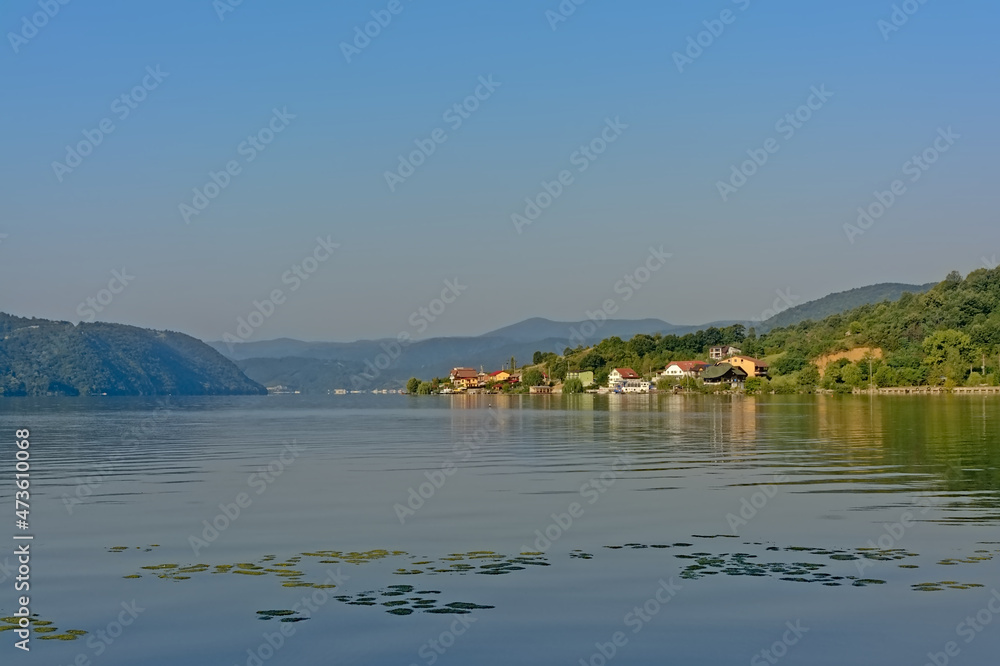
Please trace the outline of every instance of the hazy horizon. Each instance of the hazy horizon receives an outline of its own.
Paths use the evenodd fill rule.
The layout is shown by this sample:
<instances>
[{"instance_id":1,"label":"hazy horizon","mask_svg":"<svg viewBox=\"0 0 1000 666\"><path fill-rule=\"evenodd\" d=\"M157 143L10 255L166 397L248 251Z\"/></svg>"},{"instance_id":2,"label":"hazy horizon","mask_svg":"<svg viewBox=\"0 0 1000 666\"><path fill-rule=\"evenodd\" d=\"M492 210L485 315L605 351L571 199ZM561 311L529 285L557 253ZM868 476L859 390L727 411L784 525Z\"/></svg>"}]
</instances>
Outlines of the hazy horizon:
<instances>
[{"instance_id":1,"label":"hazy horizon","mask_svg":"<svg viewBox=\"0 0 1000 666\"><path fill-rule=\"evenodd\" d=\"M478 335L531 317L577 322L612 301L617 319L655 318L683 325L759 317L782 291L801 302L880 282L927 283L996 262L998 194L988 183L1000 137L994 118L996 65L991 2L919 4L915 13L894 16L893 3L846 2L831 6L740 0L686 4L586 2L564 17L558 1L471 5L451 0L434 3L374 1L344 3L110 2L59 4L56 13L32 29L38 0L15 0L0 9L6 39L0 69L10 93L0 103L9 125L0 161L7 205L0 227L0 312L51 319L111 321L219 340L255 311L268 311L248 340L354 341L410 334L420 338ZM443 296L453 300L421 331L411 318ZM859 208L885 212L859 224Z\"/></svg>"},{"instance_id":2,"label":"hazy horizon","mask_svg":"<svg viewBox=\"0 0 1000 666\"><path fill-rule=\"evenodd\" d=\"M416 328L408 323L395 332L366 337L349 339L296 337L287 335L270 337L255 334L239 342L271 342L279 340L292 340L309 343L348 343L396 339L405 332L411 339L419 341L435 338L461 338L480 337L534 320L546 320L553 323L571 325L589 321L598 321L600 308L587 311L583 317L575 320L559 319L539 314L526 316L520 319L470 333L450 333L446 331L423 335L413 333ZM751 326L758 321L765 321L769 318L723 318L700 322L669 321L657 316L641 317L621 317L612 314L609 320L632 321L658 320L673 326L686 328L719 325L730 322L742 322ZM790 308L817 300L813 298L804 299L785 290L777 290L778 295L766 310L762 311L763 315L779 314ZM96 317L93 321L105 323L140 326L134 323ZM11 315L26 318L39 317L30 313L4 312ZM204 342L213 343L225 342L221 336L217 338L201 338ZM159 330L168 330L197 336L187 331L167 327ZM896 284L911 284L915 286L922 286L915 283L906 283L896 282ZM78 323L78 320L58 320ZM595 314L595 318L587 318L591 314ZM598 328L598 339L602 337ZM429 321L427 329L432 328ZM247 317L241 317L245 323ZM826 296L840 292L832 292ZM568 329L567 336L572 333Z\"/></svg>"}]
</instances>

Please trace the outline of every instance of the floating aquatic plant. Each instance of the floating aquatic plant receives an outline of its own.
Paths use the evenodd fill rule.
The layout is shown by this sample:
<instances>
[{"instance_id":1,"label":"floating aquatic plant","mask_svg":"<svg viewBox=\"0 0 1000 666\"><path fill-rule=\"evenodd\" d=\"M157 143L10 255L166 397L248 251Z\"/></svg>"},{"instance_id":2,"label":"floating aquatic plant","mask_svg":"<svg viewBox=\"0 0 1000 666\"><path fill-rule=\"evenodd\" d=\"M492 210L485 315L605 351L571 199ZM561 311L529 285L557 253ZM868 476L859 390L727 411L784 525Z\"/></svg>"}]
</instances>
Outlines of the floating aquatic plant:
<instances>
[{"instance_id":1,"label":"floating aquatic plant","mask_svg":"<svg viewBox=\"0 0 1000 666\"><path fill-rule=\"evenodd\" d=\"M68 630L62 633L56 633L60 630L53 626L53 622L39 619L38 614L33 614L26 619L33 632L37 635L38 640L57 640L68 641L75 640L81 636L86 635L88 632L81 630ZM20 625L22 617L9 616L0 618L0 633L7 631L22 629Z\"/></svg>"},{"instance_id":2,"label":"floating aquatic plant","mask_svg":"<svg viewBox=\"0 0 1000 666\"><path fill-rule=\"evenodd\" d=\"M306 580L310 563L359 565L392 558L402 559L394 573L401 576L453 574L506 575L534 566L547 567L551 565L543 552L526 551L512 556L489 550L476 550L449 554L436 558L410 554L399 550L375 549L366 551L314 550L279 561L275 555L267 555L257 561L213 565L202 563L181 565L172 563L143 566L143 570L153 572L161 579L184 581L203 573L274 577L286 588L333 589L336 585ZM646 544L632 542L604 547L610 551L643 550L656 557L653 551L673 549L674 557L685 562L679 577L694 581L709 576L771 577L787 582L816 583L830 587L847 585L858 587L887 584L885 580L834 574L828 567L862 561L899 561L917 557L916 553L897 548L885 549L874 547L846 548L823 548L800 546L777 546L772 543L742 542L757 547L764 556L750 552L713 553L706 550L679 553L677 549L694 549L694 543L684 542ZM441 603L442 590L417 590L415 585L400 583L376 590L369 590L352 595L340 594L331 598L347 605L377 607L392 615L407 616L420 611L433 614L463 614L494 607L463 601ZM936 583L921 583L911 586L916 591L939 591L945 589L973 589L981 584L944 581ZM939 562L944 565L988 561L994 557L993 551L980 549L966 558L950 558ZM259 619L297 622L307 620L292 611L257 611ZM570 559L593 560L594 554L577 548L569 553ZM72 632L59 633L53 628L38 632L54 639L67 640ZM732 535L692 535L697 541L739 537ZM796 553L791 562L763 560L778 558L772 553ZM918 568L916 564L898 563L898 567L908 569ZM122 552L129 548L115 546L108 552ZM138 573L124 576L130 579L143 577ZM805 561L807 555L823 561Z\"/></svg>"},{"instance_id":3,"label":"floating aquatic plant","mask_svg":"<svg viewBox=\"0 0 1000 666\"><path fill-rule=\"evenodd\" d=\"M107 551L113 553L120 553L125 552L132 549L128 546L113 546L108 548L107 547ZM144 552L152 552L153 549L159 547L159 544L152 544L148 547L136 546L135 549L137 550L141 550Z\"/></svg>"},{"instance_id":4,"label":"floating aquatic plant","mask_svg":"<svg viewBox=\"0 0 1000 666\"><path fill-rule=\"evenodd\" d=\"M952 589L965 590L985 587L984 585L976 583L961 583L949 580L949 581L932 582L915 584L910 587L916 591L942 591L946 589Z\"/></svg>"}]
</instances>

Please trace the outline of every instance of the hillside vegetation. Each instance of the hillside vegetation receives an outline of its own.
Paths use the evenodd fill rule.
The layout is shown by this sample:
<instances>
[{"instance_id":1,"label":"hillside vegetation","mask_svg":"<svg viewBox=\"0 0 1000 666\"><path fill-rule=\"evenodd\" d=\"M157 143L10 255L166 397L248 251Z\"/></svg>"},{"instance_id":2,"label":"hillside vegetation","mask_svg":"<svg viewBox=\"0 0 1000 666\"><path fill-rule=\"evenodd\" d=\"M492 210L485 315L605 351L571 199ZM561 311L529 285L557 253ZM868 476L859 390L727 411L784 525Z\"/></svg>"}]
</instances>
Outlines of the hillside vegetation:
<instances>
[{"instance_id":1,"label":"hillside vegetation","mask_svg":"<svg viewBox=\"0 0 1000 666\"><path fill-rule=\"evenodd\" d=\"M241 395L266 394L265 387L250 380L229 360L197 339L178 333L143 329L124 325L100 323L74 325L68 322L20 318L0 313L0 396L81 395Z\"/></svg>"},{"instance_id":2,"label":"hillside vegetation","mask_svg":"<svg viewBox=\"0 0 1000 666\"><path fill-rule=\"evenodd\" d=\"M758 326L758 332L768 331L781 327L793 326L803 321L812 320L817 321L835 314L846 312L865 305L898 300L905 293L923 294L936 284L913 285L894 283L883 283L853 289L828 295L822 298L789 308L768 319Z\"/></svg>"},{"instance_id":3,"label":"hillside vegetation","mask_svg":"<svg viewBox=\"0 0 1000 666\"><path fill-rule=\"evenodd\" d=\"M882 349L883 359L871 359L872 381L878 385L943 385L997 383L997 357L1000 352L1000 269L979 269L965 278L956 272L923 294L904 294L898 301L863 306L843 314L828 317L818 322L804 322L797 325L773 330L756 341L756 348L765 354L784 353L786 361L778 367L788 369L802 359L813 359L825 353L845 351L864 346ZM831 364L827 370L826 383L868 384L869 364L865 358L853 364L845 359Z\"/></svg>"},{"instance_id":4,"label":"hillside vegetation","mask_svg":"<svg viewBox=\"0 0 1000 666\"><path fill-rule=\"evenodd\" d=\"M637 335L626 341L613 336L589 348L566 349L564 355L538 353L534 360L556 379L563 379L567 371L594 370L596 384L604 383L611 368L627 366L648 377L662 370L667 363L678 360L707 359L709 346L729 344L739 346L745 354L762 358L770 362L771 380L753 382L753 390L771 390L779 392L811 391L818 387L844 392L874 384L879 386L962 385L997 384L1000 349L1000 269L979 269L964 279L954 271L943 281L923 293L903 293L897 300L865 305L815 321L805 321L757 335L757 331L736 325L683 335ZM821 378L818 365L821 361L826 370ZM831 356L840 358L828 363Z\"/></svg>"}]
</instances>

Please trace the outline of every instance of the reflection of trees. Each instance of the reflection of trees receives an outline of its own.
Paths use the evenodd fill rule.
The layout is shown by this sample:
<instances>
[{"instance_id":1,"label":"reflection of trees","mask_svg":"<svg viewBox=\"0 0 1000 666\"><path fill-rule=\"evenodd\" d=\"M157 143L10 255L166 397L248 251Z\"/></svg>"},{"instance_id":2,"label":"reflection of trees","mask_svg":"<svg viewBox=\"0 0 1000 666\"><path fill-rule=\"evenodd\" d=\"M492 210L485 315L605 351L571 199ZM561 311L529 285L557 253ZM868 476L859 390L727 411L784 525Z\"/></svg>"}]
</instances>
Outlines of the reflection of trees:
<instances>
[{"instance_id":1,"label":"reflection of trees","mask_svg":"<svg viewBox=\"0 0 1000 666\"><path fill-rule=\"evenodd\" d=\"M597 450L611 454L626 451L671 460L688 453L717 455L719 462L733 462L795 471L791 483L807 491L905 494L904 504L925 493L941 497L945 520L999 519L1000 504L1000 403L995 396L837 396L833 395L737 397L674 395L650 396L609 396L586 394L540 398L528 396L460 396L451 400L453 435L457 439L481 426L491 407L504 424L496 440L546 448L549 444L579 448L582 458Z\"/></svg>"},{"instance_id":2,"label":"reflection of trees","mask_svg":"<svg viewBox=\"0 0 1000 666\"><path fill-rule=\"evenodd\" d=\"M1000 404L986 395L979 398L953 396L850 396L819 396L815 404L815 423L817 439L828 456L842 456L844 465L868 468L872 474L865 474L864 483L879 486L877 491L946 494L967 494L948 499L952 508L1000 508L1000 445Z\"/></svg>"}]
</instances>

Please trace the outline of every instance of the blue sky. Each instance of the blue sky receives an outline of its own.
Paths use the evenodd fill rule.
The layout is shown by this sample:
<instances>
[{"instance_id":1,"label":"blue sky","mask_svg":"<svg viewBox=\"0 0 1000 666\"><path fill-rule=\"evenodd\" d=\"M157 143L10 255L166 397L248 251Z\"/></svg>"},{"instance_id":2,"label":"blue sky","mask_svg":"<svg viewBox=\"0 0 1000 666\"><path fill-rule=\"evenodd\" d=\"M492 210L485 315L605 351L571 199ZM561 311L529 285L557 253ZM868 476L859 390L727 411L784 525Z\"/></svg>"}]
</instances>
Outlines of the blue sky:
<instances>
[{"instance_id":1,"label":"blue sky","mask_svg":"<svg viewBox=\"0 0 1000 666\"><path fill-rule=\"evenodd\" d=\"M0 312L78 321L89 297L105 303L96 318L219 339L278 289L283 298L252 332L252 339L346 340L414 333L410 315L438 299L448 279L465 287L422 336L476 334L532 316L577 321L614 299L618 318L654 317L685 324L758 316L773 305L778 289L801 301L880 281L925 283L980 267L1000 251L994 173L1000 135L996 127L998 52L994 26L1000 10L993 2L910 1L890 32L893 2L813 3L753 0L676 3L588 1L557 23L558 0L487 2L403 0L389 13L390 0L327 3L206 0L70 2L30 27L40 1L10 0L0 11L3 132L0 139ZM674 256L629 298L614 287L660 247ZM573 179L531 225L511 221L566 170ZM896 180L901 194L860 234L845 229ZM340 246L296 287L288 272L316 251L319 237ZM232 162L235 174L198 215L183 214L206 185ZM719 184L750 158L749 151L768 160L723 200ZM385 177L420 143L435 150L391 189ZM392 19L347 59L343 49L374 16ZM577 151L599 138L609 121L621 128L593 159ZM67 147L89 141L84 132L101 142L67 172ZM775 124L796 110L806 118L791 136ZM679 70L676 59L699 35L704 46ZM910 159L925 152L936 161L914 170ZM130 279L101 295L122 268ZM448 109L468 103L459 127ZM833 94L821 102L813 88Z\"/></svg>"}]
</instances>

